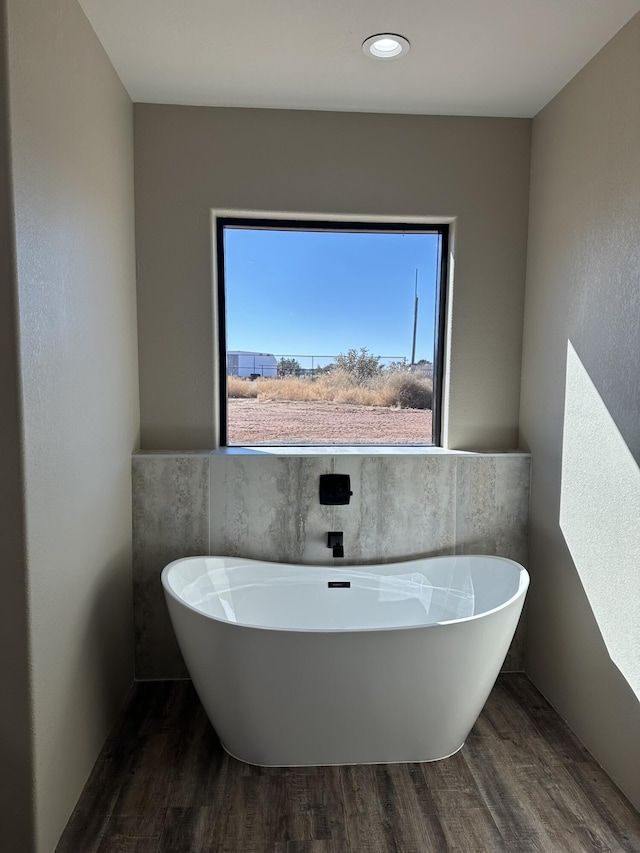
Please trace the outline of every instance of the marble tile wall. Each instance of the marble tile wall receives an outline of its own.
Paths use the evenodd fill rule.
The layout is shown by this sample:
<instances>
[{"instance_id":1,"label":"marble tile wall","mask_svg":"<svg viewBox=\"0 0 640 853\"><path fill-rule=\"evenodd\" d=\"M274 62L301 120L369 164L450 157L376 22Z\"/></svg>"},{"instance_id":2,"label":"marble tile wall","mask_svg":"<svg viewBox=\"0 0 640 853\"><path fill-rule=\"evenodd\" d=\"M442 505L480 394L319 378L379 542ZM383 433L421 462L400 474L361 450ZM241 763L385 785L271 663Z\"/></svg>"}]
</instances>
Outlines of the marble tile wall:
<instances>
[{"instance_id":1,"label":"marble tile wall","mask_svg":"<svg viewBox=\"0 0 640 853\"><path fill-rule=\"evenodd\" d=\"M188 677L169 618L160 581L162 568L176 558L207 553L209 546L209 453L172 454L135 454L132 461L134 636L136 678L159 679Z\"/></svg>"},{"instance_id":2,"label":"marble tile wall","mask_svg":"<svg viewBox=\"0 0 640 853\"><path fill-rule=\"evenodd\" d=\"M454 553L484 553L509 557L526 565L530 462L528 454L482 454L447 452L420 454L284 454L259 452L183 454L139 453L133 457L135 649L137 678L178 678L187 675L167 616L159 576L165 564L178 557L208 553L316 565L377 563ZM318 503L319 474L332 472L350 474L353 496L348 506L327 507ZM510 671L522 670L524 623L522 619L503 669ZM329 530L344 530L345 561L334 561L325 541Z\"/></svg>"}]
</instances>

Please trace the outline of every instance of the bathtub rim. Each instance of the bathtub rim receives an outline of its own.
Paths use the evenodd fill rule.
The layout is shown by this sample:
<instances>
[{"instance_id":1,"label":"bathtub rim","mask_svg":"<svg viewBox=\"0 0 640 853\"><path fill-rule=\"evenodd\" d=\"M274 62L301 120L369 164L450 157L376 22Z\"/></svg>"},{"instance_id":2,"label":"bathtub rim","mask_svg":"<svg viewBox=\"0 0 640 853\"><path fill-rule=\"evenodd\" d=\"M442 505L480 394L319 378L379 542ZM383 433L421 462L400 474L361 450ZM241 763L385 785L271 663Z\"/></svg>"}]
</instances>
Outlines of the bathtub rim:
<instances>
[{"instance_id":1,"label":"bathtub rim","mask_svg":"<svg viewBox=\"0 0 640 853\"><path fill-rule=\"evenodd\" d=\"M258 559L216 554L217 555L196 555L178 558L165 566L161 573L161 581L164 592L183 607L201 617L221 624L238 628L286 633L334 634L349 633L374 633L388 631L410 631L454 625L480 620L509 607L525 597L530 583L529 571L520 563L509 558L487 554L441 555L434 557L417 557L410 560L375 564L366 564L338 567L323 565L305 565L298 563L283 563ZM517 591L509 598L495 607L467 617L428 623L423 622L410 625L390 625L375 627L331 628L308 628L261 625L225 619L206 613L187 602L173 590L168 580L171 570L179 564L210 558L221 558L268 566L307 569L352 569L355 573L359 569L374 570L407 565L419 562L461 558L481 558L510 564L518 570L519 579Z\"/></svg>"}]
</instances>

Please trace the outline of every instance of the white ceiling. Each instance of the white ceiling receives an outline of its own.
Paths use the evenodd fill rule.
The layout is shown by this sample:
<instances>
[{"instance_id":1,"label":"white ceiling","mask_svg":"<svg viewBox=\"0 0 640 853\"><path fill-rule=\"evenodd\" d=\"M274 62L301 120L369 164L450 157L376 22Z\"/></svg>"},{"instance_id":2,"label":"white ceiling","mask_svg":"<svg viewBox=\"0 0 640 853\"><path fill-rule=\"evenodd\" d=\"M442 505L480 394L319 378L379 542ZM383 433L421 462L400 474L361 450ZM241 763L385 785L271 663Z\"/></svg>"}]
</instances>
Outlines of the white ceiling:
<instances>
[{"instance_id":1,"label":"white ceiling","mask_svg":"<svg viewBox=\"0 0 640 853\"><path fill-rule=\"evenodd\" d=\"M79 0L132 99L137 102L405 113L504 116L534 116L640 8L640 0L334 0ZM402 33L412 44L407 57L379 62L364 56L360 45L367 36L382 32Z\"/></svg>"}]
</instances>

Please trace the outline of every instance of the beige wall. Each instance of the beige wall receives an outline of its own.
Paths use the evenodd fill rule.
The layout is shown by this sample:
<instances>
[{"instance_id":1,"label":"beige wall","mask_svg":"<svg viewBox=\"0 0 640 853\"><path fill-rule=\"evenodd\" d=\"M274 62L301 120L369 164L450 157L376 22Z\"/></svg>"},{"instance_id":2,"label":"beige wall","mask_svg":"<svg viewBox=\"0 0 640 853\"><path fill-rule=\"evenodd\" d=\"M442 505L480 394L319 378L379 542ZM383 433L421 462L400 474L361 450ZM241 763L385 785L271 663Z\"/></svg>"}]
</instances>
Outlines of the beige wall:
<instances>
[{"instance_id":1,"label":"beige wall","mask_svg":"<svg viewBox=\"0 0 640 853\"><path fill-rule=\"evenodd\" d=\"M33 821L31 727L29 692L29 668L24 535L24 507L22 489L22 446L18 370L16 301L14 288L13 239L6 74L6 3L0 2L0 364L0 525L2 593L0 597L0 671L2 675L2 699L0 705L0 845L9 850L30 850Z\"/></svg>"},{"instance_id":2,"label":"beige wall","mask_svg":"<svg viewBox=\"0 0 640 853\"><path fill-rule=\"evenodd\" d=\"M530 120L519 120L201 108L137 104L135 108L136 207L142 444L147 449L187 449L215 447L214 412L215 403L212 280L211 209L282 212L328 216L455 218L455 276L446 428L448 446L453 448L502 449L516 447L518 411L529 170Z\"/></svg>"},{"instance_id":3,"label":"beige wall","mask_svg":"<svg viewBox=\"0 0 640 853\"><path fill-rule=\"evenodd\" d=\"M8 12L11 163L15 209L16 276L19 308L20 388L23 411L24 476L33 730L33 777L35 808L35 850L52 851L132 681L130 453L137 445L139 422L137 375L133 206L133 149L132 106L76 0L7 0ZM13 618L21 629L24 612L17 608ZM7 849L30 851L32 845Z\"/></svg>"},{"instance_id":4,"label":"beige wall","mask_svg":"<svg viewBox=\"0 0 640 853\"><path fill-rule=\"evenodd\" d=\"M522 444L532 451L531 570L526 671L633 802L640 808L640 335L640 97L640 16L636 16L534 120L521 414Z\"/></svg>"}]
</instances>

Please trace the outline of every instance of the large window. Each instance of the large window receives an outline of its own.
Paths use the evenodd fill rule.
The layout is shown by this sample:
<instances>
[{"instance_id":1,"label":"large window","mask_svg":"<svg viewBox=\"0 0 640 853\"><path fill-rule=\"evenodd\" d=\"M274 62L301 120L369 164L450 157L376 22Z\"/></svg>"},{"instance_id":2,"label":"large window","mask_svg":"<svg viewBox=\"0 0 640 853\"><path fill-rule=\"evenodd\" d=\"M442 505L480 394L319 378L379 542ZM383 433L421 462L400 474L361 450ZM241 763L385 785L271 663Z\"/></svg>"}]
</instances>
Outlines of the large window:
<instances>
[{"instance_id":1,"label":"large window","mask_svg":"<svg viewBox=\"0 0 640 853\"><path fill-rule=\"evenodd\" d=\"M429 226L219 218L217 224L219 308L221 444L232 446L439 445L440 441L443 336L448 226Z\"/></svg>"}]
</instances>

